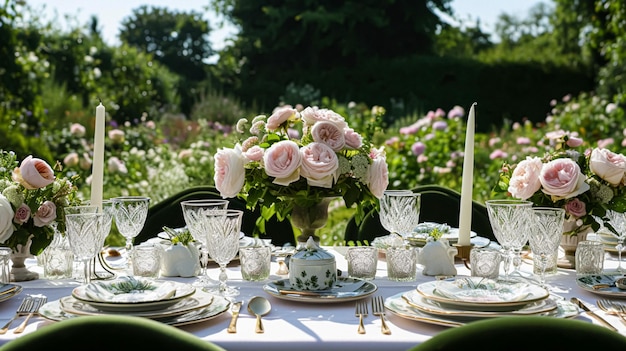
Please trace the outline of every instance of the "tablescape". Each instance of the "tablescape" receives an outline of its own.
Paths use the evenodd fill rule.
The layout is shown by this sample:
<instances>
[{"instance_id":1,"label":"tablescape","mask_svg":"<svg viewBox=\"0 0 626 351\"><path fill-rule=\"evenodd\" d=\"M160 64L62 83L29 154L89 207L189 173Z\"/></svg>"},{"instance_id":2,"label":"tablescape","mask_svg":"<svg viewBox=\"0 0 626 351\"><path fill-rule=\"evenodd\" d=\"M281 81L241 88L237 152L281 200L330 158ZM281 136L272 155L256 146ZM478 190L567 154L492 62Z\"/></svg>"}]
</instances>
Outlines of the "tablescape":
<instances>
[{"instance_id":1,"label":"tablescape","mask_svg":"<svg viewBox=\"0 0 626 351\"><path fill-rule=\"evenodd\" d=\"M77 188L73 183L76 177L68 178L56 176L60 169L51 167L46 161L29 155L20 162L17 161L17 156L13 151L0 150L0 241L1 245L12 249L11 262L11 279L16 282L39 279L38 273L29 270L24 264L25 259L39 255L52 241L55 225L61 232L65 232L65 220L62 214L63 208L80 202L77 195Z\"/></svg>"},{"instance_id":2,"label":"tablescape","mask_svg":"<svg viewBox=\"0 0 626 351\"><path fill-rule=\"evenodd\" d=\"M67 227L66 230L71 248L77 259L83 262L84 267L83 284L89 284L91 280L91 268L89 261L93 259L98 255L102 248L107 234L102 228L106 223L106 217L101 213L78 213L74 214L66 214L65 217Z\"/></svg>"},{"instance_id":3,"label":"tablescape","mask_svg":"<svg viewBox=\"0 0 626 351\"><path fill-rule=\"evenodd\" d=\"M461 326L476 320L480 320L486 318L483 316L477 317L444 315L432 314L421 311L410 304L403 298L404 291L391 296L385 299L385 308L395 315L405 319L417 321L425 323L449 327L454 327ZM555 318L573 318L579 315L579 309L575 304L567 300L554 298L557 305L556 309L543 313L537 315ZM492 317L494 318L499 317L499 315Z\"/></svg>"},{"instance_id":4,"label":"tablescape","mask_svg":"<svg viewBox=\"0 0 626 351\"><path fill-rule=\"evenodd\" d=\"M380 201L380 209L379 214L381 225L391 233L395 233L405 237L410 234L419 223L419 215L421 203L421 194L413 192L409 190L385 190Z\"/></svg>"},{"instance_id":5,"label":"tablescape","mask_svg":"<svg viewBox=\"0 0 626 351\"><path fill-rule=\"evenodd\" d=\"M41 306L47 302L47 297L42 295L33 296L32 304L28 310L28 314L24 320L13 332L15 334L19 334L23 332L31 318L36 314L37 314Z\"/></svg>"},{"instance_id":6,"label":"tablescape","mask_svg":"<svg viewBox=\"0 0 626 351\"><path fill-rule=\"evenodd\" d=\"M606 216L609 220L609 224L613 227L609 227L609 233L615 236L616 240L615 249L618 255L618 265L615 272L623 274L626 272L622 265L622 252L624 248L624 241L626 238L626 213L612 210L606 210Z\"/></svg>"},{"instance_id":7,"label":"tablescape","mask_svg":"<svg viewBox=\"0 0 626 351\"><path fill-rule=\"evenodd\" d=\"M268 314L271 310L271 305L269 301L265 298L260 296L254 296L249 300L247 308L249 312L256 317L256 321L255 330L256 333L264 333L264 328L262 322L262 316Z\"/></svg>"},{"instance_id":8,"label":"tablescape","mask_svg":"<svg viewBox=\"0 0 626 351\"><path fill-rule=\"evenodd\" d=\"M174 326L180 326L208 321L217 317L227 312L230 307L231 302L223 296L212 295L211 303L206 306L191 310L183 314L178 315L167 315L163 317L158 317L151 318L163 323ZM50 321L60 321L80 317L84 314L75 314L64 311L61 306L60 300L55 300L47 303L42 306L39 311L40 315ZM208 294L199 290L195 293L202 294Z\"/></svg>"},{"instance_id":9,"label":"tablescape","mask_svg":"<svg viewBox=\"0 0 626 351\"><path fill-rule=\"evenodd\" d=\"M243 211L239 210L226 210L221 212L224 214L213 214L204 219L209 221L209 228L213 228L207 233L207 247L209 255L219 266L220 270L219 279L219 285L208 289L208 291L225 296L235 296L239 295L239 290L227 284L228 277L226 273L226 266L238 253L240 246L239 242L243 215Z\"/></svg>"},{"instance_id":10,"label":"tablescape","mask_svg":"<svg viewBox=\"0 0 626 351\"><path fill-rule=\"evenodd\" d=\"M532 202L521 200L497 199L495 200L488 200L485 202L488 212L489 219L495 236L503 251L503 262L504 276L507 280L514 273L518 273L521 262L521 250L528 240L529 234L527 227L531 220L531 212ZM511 263L513 267L513 271L511 273Z\"/></svg>"},{"instance_id":11,"label":"tablescape","mask_svg":"<svg viewBox=\"0 0 626 351\"><path fill-rule=\"evenodd\" d=\"M598 321L599 322L604 326L614 331L618 331L618 329L609 322L599 315L597 314L593 311L579 299L575 297L571 297L570 301L575 304L579 307L587 314Z\"/></svg>"},{"instance_id":12,"label":"tablescape","mask_svg":"<svg viewBox=\"0 0 626 351\"><path fill-rule=\"evenodd\" d=\"M259 220L263 222L275 216L280 220L291 217L292 210L297 207L320 213L314 209L321 202L334 197L342 197L347 208L356 207L357 218L364 218L366 208L377 205L389 183L386 156L383 147L378 148L349 127L344 117L332 110L315 107L296 109L289 105L276 107L270 116L259 115L250 120L240 118L235 130L240 134L238 143L232 148L220 148L214 156L215 161L214 182L223 198L241 197L251 209L260 209L263 215ZM311 235L318 242L320 238L312 231L303 228L297 242L306 242ZM260 231L265 230L261 222Z\"/></svg>"},{"instance_id":13,"label":"tablescape","mask_svg":"<svg viewBox=\"0 0 626 351\"><path fill-rule=\"evenodd\" d=\"M6 334L12 323L18 318L28 313L30 309L33 305L33 296L27 295L21 302L16 311L14 315L0 330L0 335Z\"/></svg>"},{"instance_id":14,"label":"tablescape","mask_svg":"<svg viewBox=\"0 0 626 351\"><path fill-rule=\"evenodd\" d=\"M551 147L539 156L529 156L516 164L505 163L501 169L499 179L493 191L518 199L531 201L535 206L565 208L566 214L561 247L566 250L565 260L558 265L567 268L575 268L575 253L578 242L586 239L588 233L596 231L603 225L608 224L609 220L604 214L609 210L624 211L623 201L626 196L626 188L622 180L626 167L625 156L601 147L596 147L589 150L579 150L584 141L576 134L563 131L556 131L546 134L542 143Z\"/></svg>"},{"instance_id":15,"label":"tablescape","mask_svg":"<svg viewBox=\"0 0 626 351\"><path fill-rule=\"evenodd\" d=\"M263 286L263 290L274 297L285 300L313 303L334 303L352 301L364 298L371 295L377 290L377 286L373 282L355 278L340 277L331 288L323 290L312 291L308 290L301 290L291 286L288 279L284 279L268 283Z\"/></svg>"},{"instance_id":16,"label":"tablescape","mask_svg":"<svg viewBox=\"0 0 626 351\"><path fill-rule=\"evenodd\" d=\"M473 247L470 251L470 271L471 276L488 278L493 279L497 279L499 275L502 258L500 251L492 248L484 247Z\"/></svg>"},{"instance_id":17,"label":"tablescape","mask_svg":"<svg viewBox=\"0 0 626 351\"><path fill-rule=\"evenodd\" d=\"M210 216L216 211L221 210L226 210L228 206L228 200L199 199L195 200L182 201L181 204L183 215L187 228L194 239L201 244L201 248L202 270L201 275L195 283L196 286L207 289L217 285L217 281L209 277L207 269L209 258L209 254L207 244L208 233L214 225L210 221L218 218L214 216Z\"/></svg>"},{"instance_id":18,"label":"tablescape","mask_svg":"<svg viewBox=\"0 0 626 351\"><path fill-rule=\"evenodd\" d=\"M386 249L387 277L389 280L396 281L413 281L416 279L417 265L417 248L410 246L399 246L397 247L390 247Z\"/></svg>"},{"instance_id":19,"label":"tablescape","mask_svg":"<svg viewBox=\"0 0 626 351\"><path fill-rule=\"evenodd\" d=\"M160 246L148 243L142 243L142 244L135 246L131 254L131 264L134 276L139 277L143 277L156 279L159 278L163 257L163 251Z\"/></svg>"},{"instance_id":20,"label":"tablescape","mask_svg":"<svg viewBox=\"0 0 626 351\"><path fill-rule=\"evenodd\" d=\"M530 234L528 238L533 255L533 261L537 260L541 268L539 276L539 281L540 285L546 287L545 271L547 266L550 255L556 255L558 250L562 233L562 229L565 217L565 210L561 208L545 207L533 207L531 221L529 227Z\"/></svg>"},{"instance_id":21,"label":"tablescape","mask_svg":"<svg viewBox=\"0 0 626 351\"><path fill-rule=\"evenodd\" d=\"M578 286L587 291L599 295L613 298L626 299L626 278L620 276L601 274L597 275L593 274L589 274L576 277L576 282Z\"/></svg>"},{"instance_id":22,"label":"tablescape","mask_svg":"<svg viewBox=\"0 0 626 351\"><path fill-rule=\"evenodd\" d=\"M596 305L603 311L608 314L618 316L622 323L626 325L626 305L619 303L606 299L600 299L596 301Z\"/></svg>"},{"instance_id":23,"label":"tablescape","mask_svg":"<svg viewBox=\"0 0 626 351\"><path fill-rule=\"evenodd\" d=\"M390 335L391 331L388 326L386 322L385 315L385 310L383 298L382 296L374 296L371 301L372 307L372 314L375 316L379 316L381 320L381 333L386 335Z\"/></svg>"},{"instance_id":24,"label":"tablescape","mask_svg":"<svg viewBox=\"0 0 626 351\"><path fill-rule=\"evenodd\" d=\"M435 228L431 233L426 243L419 252L418 261L423 267L421 274L433 276L453 276L458 273L454 264L455 257L458 253L457 247L450 246L447 240L441 238L441 233Z\"/></svg>"},{"instance_id":25,"label":"tablescape","mask_svg":"<svg viewBox=\"0 0 626 351\"><path fill-rule=\"evenodd\" d=\"M576 251L575 256L576 263L575 267L577 275L585 275L592 274L597 275L602 274L604 267L605 250L602 243L598 241L585 240L580 242Z\"/></svg>"},{"instance_id":26,"label":"tablescape","mask_svg":"<svg viewBox=\"0 0 626 351\"><path fill-rule=\"evenodd\" d=\"M375 279L377 269L378 257L378 249L373 246L352 246L347 249L345 256L348 267L348 277L370 280Z\"/></svg>"},{"instance_id":27,"label":"tablescape","mask_svg":"<svg viewBox=\"0 0 626 351\"><path fill-rule=\"evenodd\" d=\"M356 308L355 315L359 318L358 331L359 334L365 334L366 332L364 325L364 319L368 314L368 310L367 303L363 301L360 301L356 303Z\"/></svg>"},{"instance_id":28,"label":"tablescape","mask_svg":"<svg viewBox=\"0 0 626 351\"><path fill-rule=\"evenodd\" d=\"M231 319L227 328L227 332L230 333L234 333L238 332L236 326L240 311L243 301L238 301L234 303L233 303L231 307Z\"/></svg>"},{"instance_id":29,"label":"tablescape","mask_svg":"<svg viewBox=\"0 0 626 351\"><path fill-rule=\"evenodd\" d=\"M119 196L111 199L113 203L113 207L114 217L118 231L126 240L125 248L127 253L131 254L133 246L133 240L139 233L145 224L151 199L149 197L141 196ZM131 267L126 268L130 271ZM130 264L130 260L126 261Z\"/></svg>"},{"instance_id":30,"label":"tablescape","mask_svg":"<svg viewBox=\"0 0 626 351\"><path fill-rule=\"evenodd\" d=\"M314 239L310 237L304 246L300 246L298 250L292 255L289 261L289 281L291 285L301 290L322 290L333 286L337 279L336 259L333 254L320 247Z\"/></svg>"},{"instance_id":31,"label":"tablescape","mask_svg":"<svg viewBox=\"0 0 626 351\"><path fill-rule=\"evenodd\" d=\"M526 304L549 298L549 293L547 289L538 285L521 281L497 280L472 276L468 277L459 277L448 279L432 281L418 284L415 290L428 299L447 305L461 307L465 309L487 311L511 311L517 309Z\"/></svg>"}]
</instances>

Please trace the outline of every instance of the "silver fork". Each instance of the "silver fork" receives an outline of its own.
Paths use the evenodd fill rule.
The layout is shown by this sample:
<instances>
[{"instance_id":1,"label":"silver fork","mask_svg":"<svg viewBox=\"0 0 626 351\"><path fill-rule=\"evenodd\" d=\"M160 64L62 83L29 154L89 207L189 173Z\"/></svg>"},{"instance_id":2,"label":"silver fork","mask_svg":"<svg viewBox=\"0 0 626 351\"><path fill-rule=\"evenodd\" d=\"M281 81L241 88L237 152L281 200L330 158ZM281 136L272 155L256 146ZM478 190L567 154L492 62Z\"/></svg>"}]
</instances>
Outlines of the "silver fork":
<instances>
[{"instance_id":1,"label":"silver fork","mask_svg":"<svg viewBox=\"0 0 626 351\"><path fill-rule=\"evenodd\" d=\"M21 303L17 309L15 314L12 319L7 322L0 330L0 335L5 334L8 330L13 321L19 317L22 316L27 313L32 308L33 302L33 297L29 295L24 298Z\"/></svg>"},{"instance_id":2,"label":"silver fork","mask_svg":"<svg viewBox=\"0 0 626 351\"><path fill-rule=\"evenodd\" d=\"M366 303L364 302L357 302L356 305L356 313L355 313L359 318L359 322L358 333L360 334L364 334L366 333L363 321L363 317L367 317L368 313L368 308Z\"/></svg>"},{"instance_id":3,"label":"silver fork","mask_svg":"<svg viewBox=\"0 0 626 351\"><path fill-rule=\"evenodd\" d=\"M28 315L19 327L15 329L13 333L16 334L22 333L25 329L25 328L29 321L33 316L34 314L38 313L40 307L47 302L47 297L43 296L35 296L34 299L30 309L28 311Z\"/></svg>"},{"instance_id":4,"label":"silver fork","mask_svg":"<svg viewBox=\"0 0 626 351\"><path fill-rule=\"evenodd\" d=\"M376 316L380 316L381 322L381 332L386 335L392 334L386 323L385 318L385 309L382 296L375 296L372 300L372 314Z\"/></svg>"},{"instance_id":5,"label":"silver fork","mask_svg":"<svg viewBox=\"0 0 626 351\"><path fill-rule=\"evenodd\" d=\"M626 306L620 303L605 299L601 299L596 302L597 306L607 314L615 315L619 317L622 323L626 324Z\"/></svg>"}]
</instances>

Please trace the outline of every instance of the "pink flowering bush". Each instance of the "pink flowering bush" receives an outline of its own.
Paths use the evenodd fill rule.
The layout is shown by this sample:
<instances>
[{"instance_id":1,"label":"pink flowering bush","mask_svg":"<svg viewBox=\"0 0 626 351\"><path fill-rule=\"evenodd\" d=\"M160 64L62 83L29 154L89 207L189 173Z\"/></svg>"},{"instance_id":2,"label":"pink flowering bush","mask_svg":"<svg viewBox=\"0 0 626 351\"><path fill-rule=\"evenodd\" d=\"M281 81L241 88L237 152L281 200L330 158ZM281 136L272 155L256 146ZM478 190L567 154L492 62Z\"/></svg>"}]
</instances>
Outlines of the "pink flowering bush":
<instances>
[{"instance_id":1,"label":"pink flowering bush","mask_svg":"<svg viewBox=\"0 0 626 351\"><path fill-rule=\"evenodd\" d=\"M43 160L28 155L18 166L16 153L0 150L0 245L9 247L15 250L22 246L27 245L29 239L33 240L29 250L34 256L38 254L52 242L55 226L59 231L64 232L65 225L63 208L67 206L80 203L76 196L76 188L70 179L57 177L53 168Z\"/></svg>"},{"instance_id":2,"label":"pink flowering bush","mask_svg":"<svg viewBox=\"0 0 626 351\"><path fill-rule=\"evenodd\" d=\"M287 217L295 203L303 207L309 207L328 197L342 197L347 207L355 206L362 217L365 206L376 203L388 186L388 172L384 148L376 148L348 125L344 117L332 110L313 107L298 109L288 106L277 107L270 116L260 115L250 121L243 119L237 123L236 130L241 136L233 148L220 147L214 156L214 179L216 187L224 198L240 197L245 200L250 208L262 207L261 212L265 221L275 215L281 220Z\"/></svg>"}]
</instances>

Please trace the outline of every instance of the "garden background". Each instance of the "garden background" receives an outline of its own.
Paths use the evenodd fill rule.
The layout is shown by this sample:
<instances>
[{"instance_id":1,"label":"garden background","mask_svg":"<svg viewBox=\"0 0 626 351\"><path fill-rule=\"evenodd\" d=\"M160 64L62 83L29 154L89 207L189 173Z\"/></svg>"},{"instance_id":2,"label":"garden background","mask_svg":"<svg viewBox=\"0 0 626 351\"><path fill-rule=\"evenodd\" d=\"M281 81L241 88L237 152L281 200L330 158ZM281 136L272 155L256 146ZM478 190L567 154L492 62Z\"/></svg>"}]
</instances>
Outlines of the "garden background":
<instances>
[{"instance_id":1,"label":"garden background","mask_svg":"<svg viewBox=\"0 0 626 351\"><path fill-rule=\"evenodd\" d=\"M480 202L500 195L493 193L503 162L513 163L530 155L542 155L551 147L545 133L560 130L580 135L588 146L604 146L616 152L625 152L624 105L626 101L624 71L626 27L620 25L626 18L626 6L620 1L599 0L575 2L560 0L537 4L524 18L502 14L496 25L497 43L475 23L449 24L440 18L442 13L455 17L448 0L347 1L317 0L306 1L212 0L196 12L178 12L151 6L139 6L120 26L120 45L109 46L102 39L96 17L84 25L67 19L69 27L43 20L27 1L1 0L0 23L0 149L14 151L20 160L31 154L54 164L59 161L66 176L80 175L76 183L84 199L89 199L95 107L101 99L107 110L105 198L121 195L149 195L154 204L190 186L213 184L213 155L219 146L231 146L237 140L232 128L239 118L271 113L274 107L284 104L331 108L345 116L350 125L378 145L385 145L390 174L390 189L411 188L421 184L441 184L460 191L467 110L474 101L478 103L473 199ZM209 23L200 16L203 11L215 11L238 28L237 36L222 50L213 50L207 35L218 23ZM320 232L324 244L342 243L346 220L353 213L339 203L332 207L329 223ZM119 235L112 234L107 240L110 245L120 244ZM218 54L217 63L207 63L207 58Z\"/></svg>"}]
</instances>

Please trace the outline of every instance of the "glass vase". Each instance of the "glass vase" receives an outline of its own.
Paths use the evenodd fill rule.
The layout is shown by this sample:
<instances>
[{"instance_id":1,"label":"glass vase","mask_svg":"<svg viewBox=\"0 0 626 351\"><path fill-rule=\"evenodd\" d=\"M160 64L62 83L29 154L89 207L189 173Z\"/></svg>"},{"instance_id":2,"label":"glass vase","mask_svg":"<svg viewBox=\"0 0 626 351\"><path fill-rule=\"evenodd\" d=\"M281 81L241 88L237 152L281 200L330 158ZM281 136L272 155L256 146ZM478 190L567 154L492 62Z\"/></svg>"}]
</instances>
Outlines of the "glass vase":
<instances>
[{"instance_id":1,"label":"glass vase","mask_svg":"<svg viewBox=\"0 0 626 351\"><path fill-rule=\"evenodd\" d=\"M296 203L295 202L291 214L291 223L296 227L300 229L301 233L297 238L297 243L306 243L309 237L313 237L314 240L319 243L320 238L316 233L318 229L323 227L326 225L328 218L328 211L329 203L334 198L328 197L310 206L301 206Z\"/></svg>"}]
</instances>

